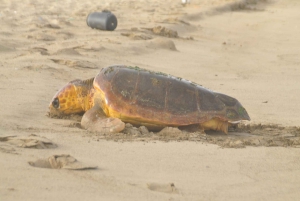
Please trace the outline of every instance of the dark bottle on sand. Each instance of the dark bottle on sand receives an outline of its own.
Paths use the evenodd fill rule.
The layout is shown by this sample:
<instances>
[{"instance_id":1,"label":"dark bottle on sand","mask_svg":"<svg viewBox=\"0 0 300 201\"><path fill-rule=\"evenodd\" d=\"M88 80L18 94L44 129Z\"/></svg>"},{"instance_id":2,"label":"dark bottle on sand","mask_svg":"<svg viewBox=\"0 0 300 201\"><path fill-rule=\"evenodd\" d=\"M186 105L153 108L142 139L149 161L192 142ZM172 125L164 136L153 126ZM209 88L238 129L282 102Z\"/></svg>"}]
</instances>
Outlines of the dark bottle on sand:
<instances>
[{"instance_id":1,"label":"dark bottle on sand","mask_svg":"<svg viewBox=\"0 0 300 201\"><path fill-rule=\"evenodd\" d=\"M113 31L117 26L117 19L115 15L109 11L108 10L104 10L101 12L96 12L90 13L87 17L86 21L88 26L92 28L103 30Z\"/></svg>"}]
</instances>

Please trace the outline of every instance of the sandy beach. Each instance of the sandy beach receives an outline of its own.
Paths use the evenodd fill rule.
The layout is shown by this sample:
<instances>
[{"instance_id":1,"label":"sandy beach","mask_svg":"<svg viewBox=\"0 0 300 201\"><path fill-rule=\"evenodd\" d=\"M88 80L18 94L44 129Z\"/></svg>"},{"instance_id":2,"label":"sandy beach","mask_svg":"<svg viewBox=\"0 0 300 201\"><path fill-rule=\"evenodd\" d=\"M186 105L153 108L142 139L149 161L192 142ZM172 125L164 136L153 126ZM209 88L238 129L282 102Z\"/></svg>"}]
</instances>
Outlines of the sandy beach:
<instances>
[{"instance_id":1,"label":"sandy beach","mask_svg":"<svg viewBox=\"0 0 300 201\"><path fill-rule=\"evenodd\" d=\"M184 200L299 200L300 196L300 52L300 2L295 0L193 0L184 6L180 0L117 0L91 1L69 0L62 1L2 0L0 7L0 106L0 200L167 200L171 201ZM80 115L64 119L50 118L47 114L51 98L59 89L71 80L93 78L102 68L117 64L124 64L162 72L190 80L212 90L237 98L247 110L251 118L250 122L244 121L227 135L217 132L208 132L204 134L171 129L167 132L147 133L140 132L138 128L132 128L129 133L106 134L89 132L79 127ZM109 10L118 18L118 27L113 31L103 31L87 27L86 18L90 12Z\"/></svg>"}]
</instances>

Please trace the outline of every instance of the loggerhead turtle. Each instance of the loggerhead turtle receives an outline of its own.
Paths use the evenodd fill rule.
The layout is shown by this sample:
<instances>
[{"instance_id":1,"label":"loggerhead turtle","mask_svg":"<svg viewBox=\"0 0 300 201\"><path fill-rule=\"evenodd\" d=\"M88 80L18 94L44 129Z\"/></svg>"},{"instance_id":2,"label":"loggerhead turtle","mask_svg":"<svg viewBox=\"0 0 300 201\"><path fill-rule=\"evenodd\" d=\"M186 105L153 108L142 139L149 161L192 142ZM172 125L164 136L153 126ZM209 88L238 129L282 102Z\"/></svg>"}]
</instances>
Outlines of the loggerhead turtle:
<instances>
[{"instance_id":1,"label":"loggerhead turtle","mask_svg":"<svg viewBox=\"0 0 300 201\"><path fill-rule=\"evenodd\" d=\"M85 113L82 118L81 123L82 127L91 131L95 131L115 133L123 130L125 126L124 122L139 126L143 125L152 130L158 130L168 126L174 127L192 125L198 125L204 130L217 130L222 131L227 134L228 130L228 124L233 123L237 123L243 120L251 120L246 111L239 101L229 96L209 90L197 84L184 79L158 72L149 71L138 67L120 66L110 66L102 69L96 77L86 80L74 80L70 82L55 94L49 106L49 116L57 116L81 113Z\"/></svg>"}]
</instances>

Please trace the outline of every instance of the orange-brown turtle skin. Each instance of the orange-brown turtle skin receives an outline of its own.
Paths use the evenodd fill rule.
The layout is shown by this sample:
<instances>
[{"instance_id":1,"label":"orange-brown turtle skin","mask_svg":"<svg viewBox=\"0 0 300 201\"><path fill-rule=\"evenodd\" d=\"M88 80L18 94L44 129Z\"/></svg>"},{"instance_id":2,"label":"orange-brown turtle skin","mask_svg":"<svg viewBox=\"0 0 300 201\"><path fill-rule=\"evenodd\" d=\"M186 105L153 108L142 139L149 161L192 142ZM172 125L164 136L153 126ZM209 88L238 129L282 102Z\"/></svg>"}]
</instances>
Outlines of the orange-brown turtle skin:
<instances>
[{"instance_id":1,"label":"orange-brown turtle skin","mask_svg":"<svg viewBox=\"0 0 300 201\"><path fill-rule=\"evenodd\" d=\"M157 72L150 71L136 67L120 66L111 66L102 69L98 75L93 79L84 81L76 80L69 83L55 95L50 105L50 112L58 112L62 114L67 114L83 112L89 110L93 107L97 107L104 112L107 117L113 117L137 126L143 125L152 130L158 130L164 127L169 126L177 127L197 124L205 130L219 130L227 133L228 129L228 123L238 122L242 120L251 120L243 106L236 99L226 95L209 90L193 82L169 75ZM55 108L56 104L60 106Z\"/></svg>"}]
</instances>

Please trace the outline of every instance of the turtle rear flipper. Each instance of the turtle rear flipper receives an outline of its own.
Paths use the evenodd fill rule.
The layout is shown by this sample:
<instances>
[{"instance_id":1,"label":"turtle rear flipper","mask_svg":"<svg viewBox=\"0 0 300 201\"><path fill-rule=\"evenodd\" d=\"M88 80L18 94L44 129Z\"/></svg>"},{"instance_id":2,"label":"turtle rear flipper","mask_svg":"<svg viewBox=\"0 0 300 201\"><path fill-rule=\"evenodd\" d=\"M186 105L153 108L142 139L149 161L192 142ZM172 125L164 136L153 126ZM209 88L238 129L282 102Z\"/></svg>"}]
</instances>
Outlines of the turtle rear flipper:
<instances>
[{"instance_id":1,"label":"turtle rear flipper","mask_svg":"<svg viewBox=\"0 0 300 201\"><path fill-rule=\"evenodd\" d=\"M125 123L120 120L121 119L105 116L105 115L100 107L96 106L94 106L94 107L87 111L83 116L81 122L81 127L88 130L93 132L110 133L117 133L125 129Z\"/></svg>"}]
</instances>

